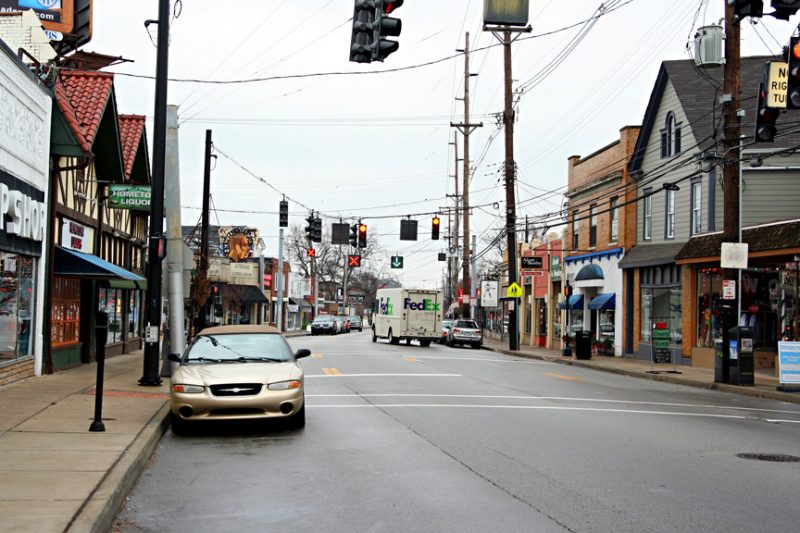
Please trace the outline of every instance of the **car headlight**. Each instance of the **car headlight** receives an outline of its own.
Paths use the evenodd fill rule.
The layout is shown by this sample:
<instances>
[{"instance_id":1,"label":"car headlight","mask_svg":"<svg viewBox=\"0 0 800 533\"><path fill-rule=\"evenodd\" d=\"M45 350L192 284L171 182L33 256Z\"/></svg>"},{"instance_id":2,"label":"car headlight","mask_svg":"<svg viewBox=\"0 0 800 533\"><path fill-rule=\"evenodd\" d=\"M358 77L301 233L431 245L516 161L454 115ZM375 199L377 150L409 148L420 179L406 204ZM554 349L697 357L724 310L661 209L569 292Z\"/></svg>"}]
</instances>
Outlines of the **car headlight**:
<instances>
[{"instance_id":1,"label":"car headlight","mask_svg":"<svg viewBox=\"0 0 800 533\"><path fill-rule=\"evenodd\" d=\"M175 392L182 393L203 393L205 389L204 386L184 384L173 384L171 389Z\"/></svg>"},{"instance_id":2,"label":"car headlight","mask_svg":"<svg viewBox=\"0 0 800 533\"><path fill-rule=\"evenodd\" d=\"M281 391L297 389L301 386L301 382L298 380L291 380L282 382L272 383L268 385L268 389L274 391Z\"/></svg>"}]
</instances>

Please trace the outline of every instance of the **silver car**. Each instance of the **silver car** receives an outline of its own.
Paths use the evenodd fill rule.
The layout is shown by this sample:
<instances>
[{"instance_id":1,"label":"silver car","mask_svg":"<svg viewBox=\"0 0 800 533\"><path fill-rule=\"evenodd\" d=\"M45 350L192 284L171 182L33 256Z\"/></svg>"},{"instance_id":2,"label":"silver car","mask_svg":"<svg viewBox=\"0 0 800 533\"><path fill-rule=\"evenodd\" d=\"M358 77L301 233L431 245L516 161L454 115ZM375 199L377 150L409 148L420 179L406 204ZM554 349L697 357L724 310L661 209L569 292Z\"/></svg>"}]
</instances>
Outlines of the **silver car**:
<instances>
[{"instance_id":1,"label":"silver car","mask_svg":"<svg viewBox=\"0 0 800 533\"><path fill-rule=\"evenodd\" d=\"M475 321L462 319L454 322L449 329L446 344L452 347L458 345L468 344L476 349L480 349L482 345L482 332Z\"/></svg>"},{"instance_id":2,"label":"silver car","mask_svg":"<svg viewBox=\"0 0 800 533\"><path fill-rule=\"evenodd\" d=\"M351 330L356 329L360 332L363 331L363 322L361 316L352 315L349 317L350 323L350 328Z\"/></svg>"}]
</instances>

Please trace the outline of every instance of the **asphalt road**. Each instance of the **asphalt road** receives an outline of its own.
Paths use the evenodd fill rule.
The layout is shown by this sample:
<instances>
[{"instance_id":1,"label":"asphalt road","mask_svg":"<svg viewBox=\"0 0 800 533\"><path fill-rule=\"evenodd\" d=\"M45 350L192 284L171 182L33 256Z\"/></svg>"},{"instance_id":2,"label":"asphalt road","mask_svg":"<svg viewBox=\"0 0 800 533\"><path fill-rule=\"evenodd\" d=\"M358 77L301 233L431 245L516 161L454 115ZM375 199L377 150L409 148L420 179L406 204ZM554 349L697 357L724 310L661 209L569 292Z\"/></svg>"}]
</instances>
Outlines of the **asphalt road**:
<instances>
[{"instance_id":1,"label":"asphalt road","mask_svg":"<svg viewBox=\"0 0 800 533\"><path fill-rule=\"evenodd\" d=\"M741 458L738 454L781 454L800 458L800 408L794 405L689 388L465 348L374 345L369 332L346 335L291 339L294 348L309 347L314 355L302 362L306 375L307 425L304 430L222 428L189 437L166 435L119 517L115 531L214 531L236 530L312 532L575 532L792 531L800 525L800 462L772 462Z\"/></svg>"}]
</instances>

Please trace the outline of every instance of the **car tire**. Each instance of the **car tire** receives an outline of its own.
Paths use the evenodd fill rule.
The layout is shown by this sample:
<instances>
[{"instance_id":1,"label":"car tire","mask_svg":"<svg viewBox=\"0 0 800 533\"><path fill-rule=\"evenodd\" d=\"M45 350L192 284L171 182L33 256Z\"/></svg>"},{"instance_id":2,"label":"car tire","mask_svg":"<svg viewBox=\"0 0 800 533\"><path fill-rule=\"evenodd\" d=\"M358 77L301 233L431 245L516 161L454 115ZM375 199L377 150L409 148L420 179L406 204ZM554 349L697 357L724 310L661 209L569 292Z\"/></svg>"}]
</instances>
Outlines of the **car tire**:
<instances>
[{"instance_id":1,"label":"car tire","mask_svg":"<svg viewBox=\"0 0 800 533\"><path fill-rule=\"evenodd\" d=\"M304 400L303 405L300 409L296 414L291 416L288 420L289 427L293 429L300 429L305 427L306 420L305 413L305 402Z\"/></svg>"},{"instance_id":2,"label":"car tire","mask_svg":"<svg viewBox=\"0 0 800 533\"><path fill-rule=\"evenodd\" d=\"M373 327L372 334L372 342L375 343L377 342L377 336L374 328Z\"/></svg>"},{"instance_id":3,"label":"car tire","mask_svg":"<svg viewBox=\"0 0 800 533\"><path fill-rule=\"evenodd\" d=\"M388 337L389 343L393 345L397 345L400 343L400 339L396 337L393 336L393 333L391 329L390 329L388 333Z\"/></svg>"},{"instance_id":4,"label":"car tire","mask_svg":"<svg viewBox=\"0 0 800 533\"><path fill-rule=\"evenodd\" d=\"M174 435L181 436L188 434L188 429L186 421L179 416L174 414L175 413L170 412L170 422L171 430Z\"/></svg>"},{"instance_id":5,"label":"car tire","mask_svg":"<svg viewBox=\"0 0 800 533\"><path fill-rule=\"evenodd\" d=\"M421 347L429 347L431 344L431 340L419 340Z\"/></svg>"},{"instance_id":6,"label":"car tire","mask_svg":"<svg viewBox=\"0 0 800 533\"><path fill-rule=\"evenodd\" d=\"M481 349L481 345L480 343L476 343L472 345L473 349Z\"/></svg>"}]
</instances>

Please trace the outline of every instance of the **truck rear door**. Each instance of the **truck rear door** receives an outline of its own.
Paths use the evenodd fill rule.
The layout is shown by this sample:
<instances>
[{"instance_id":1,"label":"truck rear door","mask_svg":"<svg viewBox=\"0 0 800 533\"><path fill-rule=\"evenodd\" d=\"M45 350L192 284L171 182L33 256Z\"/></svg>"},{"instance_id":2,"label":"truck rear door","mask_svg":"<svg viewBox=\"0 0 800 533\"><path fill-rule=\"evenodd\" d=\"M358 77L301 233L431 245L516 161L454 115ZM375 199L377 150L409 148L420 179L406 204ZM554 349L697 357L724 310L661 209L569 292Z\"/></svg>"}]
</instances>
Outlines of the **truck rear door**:
<instances>
[{"instance_id":1,"label":"truck rear door","mask_svg":"<svg viewBox=\"0 0 800 533\"><path fill-rule=\"evenodd\" d=\"M440 307L441 302L438 301L438 293L415 292L409 291L406 299L403 303L404 308L407 318L407 327L409 332L424 337L434 337L437 335L436 326L436 317L441 312Z\"/></svg>"}]
</instances>

